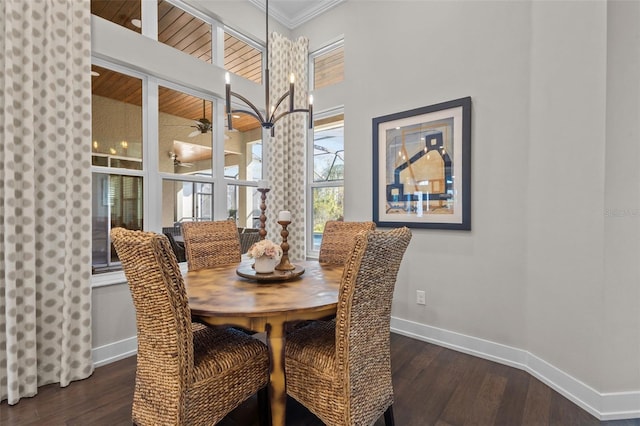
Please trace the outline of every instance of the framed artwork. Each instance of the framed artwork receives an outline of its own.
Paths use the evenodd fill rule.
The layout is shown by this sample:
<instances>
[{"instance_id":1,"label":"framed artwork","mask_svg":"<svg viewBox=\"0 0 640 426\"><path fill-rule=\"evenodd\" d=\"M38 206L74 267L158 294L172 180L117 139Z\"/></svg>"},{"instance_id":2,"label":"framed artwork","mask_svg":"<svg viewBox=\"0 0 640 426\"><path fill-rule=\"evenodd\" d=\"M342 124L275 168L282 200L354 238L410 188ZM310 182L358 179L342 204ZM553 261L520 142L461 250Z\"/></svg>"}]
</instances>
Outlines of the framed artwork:
<instances>
[{"instance_id":1,"label":"framed artwork","mask_svg":"<svg viewBox=\"0 0 640 426\"><path fill-rule=\"evenodd\" d=\"M373 219L377 226L384 227L407 226L417 228L471 230L471 98L467 97L379 117L373 118Z\"/></svg>"}]
</instances>

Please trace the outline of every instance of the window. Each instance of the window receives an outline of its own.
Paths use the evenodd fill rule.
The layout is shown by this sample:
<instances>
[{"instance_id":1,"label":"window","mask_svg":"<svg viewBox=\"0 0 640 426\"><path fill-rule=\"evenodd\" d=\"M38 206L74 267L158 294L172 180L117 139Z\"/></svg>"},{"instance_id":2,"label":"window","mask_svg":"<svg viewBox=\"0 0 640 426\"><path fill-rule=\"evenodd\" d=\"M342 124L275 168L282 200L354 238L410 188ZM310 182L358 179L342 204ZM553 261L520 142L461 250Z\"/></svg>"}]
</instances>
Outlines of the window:
<instances>
[{"instance_id":1,"label":"window","mask_svg":"<svg viewBox=\"0 0 640 426\"><path fill-rule=\"evenodd\" d=\"M93 191L92 210L93 214L92 227L93 236L92 257L92 264L94 273L105 272L115 269L119 269L118 259L115 251L110 243L109 234L113 227L121 226L130 229L138 230L142 229L142 200L142 177L99 173L93 173L92 177Z\"/></svg>"},{"instance_id":2,"label":"window","mask_svg":"<svg viewBox=\"0 0 640 426\"><path fill-rule=\"evenodd\" d=\"M159 170L166 173L185 174L211 177L213 173L213 129L212 125L213 113L213 106L211 101L162 85L158 88L158 122L158 146Z\"/></svg>"},{"instance_id":3,"label":"window","mask_svg":"<svg viewBox=\"0 0 640 426\"><path fill-rule=\"evenodd\" d=\"M224 68L231 73L254 82L258 84L262 84L263 60L263 48L256 43L229 28L225 28L224 33ZM245 132L254 130L253 139L256 140L261 138L260 125L257 120L249 115L243 114L237 114L233 116L233 128ZM226 136L228 138L234 138L234 133L229 131Z\"/></svg>"},{"instance_id":4,"label":"window","mask_svg":"<svg viewBox=\"0 0 640 426\"><path fill-rule=\"evenodd\" d=\"M252 81L258 84L262 84L262 52L256 45L250 44L249 40L227 29L225 32L224 49L224 68L232 73Z\"/></svg>"},{"instance_id":5,"label":"window","mask_svg":"<svg viewBox=\"0 0 640 426\"><path fill-rule=\"evenodd\" d=\"M93 97L93 138L92 143L93 195L93 273L109 272L120 269L119 261L110 241L110 230L116 226L160 232L166 229L177 230L181 222L234 218L240 227L255 227L259 200L253 184L262 177L262 146L260 129L228 132L221 143L216 143L213 125L217 104L222 105L222 101L211 101L194 91L166 81L154 81L144 74L94 58L92 87ZM149 127L155 124L157 139L148 141L143 133L145 119ZM158 163L152 165L146 152L157 152L151 158ZM220 207L216 215L216 188L220 189L217 203ZM158 108L150 108L155 98Z\"/></svg>"},{"instance_id":6,"label":"window","mask_svg":"<svg viewBox=\"0 0 640 426\"><path fill-rule=\"evenodd\" d=\"M141 0L91 0L91 13L102 18L122 26L130 30L140 33L142 24L141 19Z\"/></svg>"},{"instance_id":7,"label":"window","mask_svg":"<svg viewBox=\"0 0 640 426\"><path fill-rule=\"evenodd\" d=\"M194 182L174 180L164 180L162 188L163 206L162 228L168 228L178 226L183 222L192 221L213 220L213 185L209 183Z\"/></svg>"},{"instance_id":8,"label":"window","mask_svg":"<svg viewBox=\"0 0 640 426\"><path fill-rule=\"evenodd\" d=\"M201 60L208 63L212 63L212 27L211 23L207 22L180 8L165 0L158 0L158 31L157 38L159 42L166 44Z\"/></svg>"},{"instance_id":9,"label":"window","mask_svg":"<svg viewBox=\"0 0 640 426\"><path fill-rule=\"evenodd\" d=\"M343 220L344 204L344 114L335 112L318 117L314 121L314 136L313 145L309 148L313 153L310 157L310 176L314 176L310 183L311 227L308 236L310 255L316 255L319 250L325 223L329 220Z\"/></svg>"},{"instance_id":10,"label":"window","mask_svg":"<svg viewBox=\"0 0 640 426\"><path fill-rule=\"evenodd\" d=\"M311 76L310 80L313 84L312 89L318 89L338 83L344 80L344 42L342 40L310 54L310 70Z\"/></svg>"},{"instance_id":11,"label":"window","mask_svg":"<svg viewBox=\"0 0 640 426\"><path fill-rule=\"evenodd\" d=\"M259 219L261 212L259 207L261 202L260 199L260 193L253 187L239 185L227 184L227 204L228 220L234 220L240 228L258 228L260 224Z\"/></svg>"},{"instance_id":12,"label":"window","mask_svg":"<svg viewBox=\"0 0 640 426\"><path fill-rule=\"evenodd\" d=\"M308 256L317 256L320 248L325 223L330 220L343 220L344 209L344 116L341 108L331 111L315 114L313 144L309 143L308 156L308 166L309 186L307 202L311 226L307 233ZM316 90L344 81L344 40L340 40L309 54L310 90Z\"/></svg>"},{"instance_id":13,"label":"window","mask_svg":"<svg viewBox=\"0 0 640 426\"><path fill-rule=\"evenodd\" d=\"M94 221L94 267L96 272L113 270L119 266L109 241L109 231L114 226L161 231L187 220L235 219L239 227L256 227L259 214L259 194L255 189L256 181L262 178L262 130L257 120L245 115L234 117L234 131L220 130L224 123L224 102L211 96L210 88L182 87L175 82L160 80L159 75L173 75L174 69L143 70L121 58L114 58L114 64L96 57L93 68L93 125L92 156ZM179 0L91 0L92 13L209 63L215 63L235 74L259 84L263 82L263 46ZM311 252L317 251L325 221L343 217L344 148L342 111L316 114L313 144L309 146L308 199L310 228L308 238ZM339 41L311 54L310 59L311 82L316 90L344 80L344 42ZM141 25L142 11L147 20L155 25ZM157 26L157 34L148 34ZM215 39L219 33L225 40ZM225 52L215 52L219 46Z\"/></svg>"},{"instance_id":14,"label":"window","mask_svg":"<svg viewBox=\"0 0 640 426\"><path fill-rule=\"evenodd\" d=\"M142 79L93 64L92 69L92 140L93 190L92 209L93 213L92 224L93 239L92 262L94 272L106 272L119 267L117 256L111 245L109 237L110 228L121 226L130 229L143 229L143 179L141 175L142 165Z\"/></svg>"}]
</instances>

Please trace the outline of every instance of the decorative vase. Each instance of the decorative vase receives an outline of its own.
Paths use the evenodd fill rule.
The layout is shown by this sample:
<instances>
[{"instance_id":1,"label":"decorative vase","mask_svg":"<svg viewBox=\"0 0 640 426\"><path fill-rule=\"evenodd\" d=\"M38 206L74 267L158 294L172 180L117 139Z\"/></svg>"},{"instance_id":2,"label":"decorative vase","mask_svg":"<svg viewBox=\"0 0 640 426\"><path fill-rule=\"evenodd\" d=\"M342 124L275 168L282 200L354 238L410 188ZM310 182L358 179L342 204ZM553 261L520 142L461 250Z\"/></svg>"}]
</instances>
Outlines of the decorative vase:
<instances>
[{"instance_id":1,"label":"decorative vase","mask_svg":"<svg viewBox=\"0 0 640 426\"><path fill-rule=\"evenodd\" d=\"M267 256L262 256L255 258L254 269L256 273L261 273L265 274L273 272L275 267L278 263L279 259L271 258Z\"/></svg>"}]
</instances>

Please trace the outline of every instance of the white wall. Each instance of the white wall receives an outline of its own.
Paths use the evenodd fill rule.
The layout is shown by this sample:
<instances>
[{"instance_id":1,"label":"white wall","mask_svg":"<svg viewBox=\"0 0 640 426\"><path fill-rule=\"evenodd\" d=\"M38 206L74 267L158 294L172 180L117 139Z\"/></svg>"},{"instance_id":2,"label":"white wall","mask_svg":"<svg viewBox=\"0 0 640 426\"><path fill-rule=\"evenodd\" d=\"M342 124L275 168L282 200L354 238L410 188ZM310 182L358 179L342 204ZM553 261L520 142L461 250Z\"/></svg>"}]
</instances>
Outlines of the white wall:
<instances>
[{"instance_id":1,"label":"white wall","mask_svg":"<svg viewBox=\"0 0 640 426\"><path fill-rule=\"evenodd\" d=\"M640 87L640 2L611 2L608 6L606 136L605 156L604 279L605 286L602 293L602 315L603 357L602 371L606 372L603 388L612 392L638 389L640 381L640 274L640 185Z\"/></svg>"},{"instance_id":2,"label":"white wall","mask_svg":"<svg viewBox=\"0 0 640 426\"><path fill-rule=\"evenodd\" d=\"M640 417L640 360L639 223L640 43L639 34L640 2L564 1L378 1L350 0L294 30L292 36L307 35L312 51L344 35L345 41L345 81L338 86L315 91L316 111L344 103L346 148L345 213L347 221L372 218L371 120L375 117L471 95L472 99L472 231L416 230L400 273L393 306L394 325L399 330L523 368L542 379L600 418ZM229 1L214 1L210 7L242 27L241 7L229 7ZM123 48L115 36L96 45L108 56ZM415 289L427 290L427 306L415 305ZM147 66L172 61L163 50L163 60L141 59ZM194 65L194 81L204 81L206 70ZM101 327L113 327L110 322L95 325L94 335L108 336ZM222 83L216 88L209 78L210 92L221 93ZM183 67L172 72L184 80Z\"/></svg>"},{"instance_id":3,"label":"white wall","mask_svg":"<svg viewBox=\"0 0 640 426\"><path fill-rule=\"evenodd\" d=\"M640 294L638 289L639 223L639 150L640 3L632 2L576 1L531 2L477 1L437 2L350 0L293 32L310 36L312 51L344 34L345 42L345 81L341 88L345 108L346 174L346 218L352 220L371 219L371 118L466 96L472 96L472 232L415 230L397 285L393 312L397 329L469 351L491 356L532 372L601 418L640 416ZM415 289L427 290L427 306L415 305ZM314 95L320 105L323 92Z\"/></svg>"},{"instance_id":4,"label":"white wall","mask_svg":"<svg viewBox=\"0 0 640 426\"><path fill-rule=\"evenodd\" d=\"M523 2L385 2L349 1L334 11L321 16L300 30L321 39L323 29L329 29L335 20L343 20L342 32L345 38L345 79L344 86L346 164L345 215L348 220L370 219L372 208L371 179L371 119L375 117L467 96L473 99L472 136L472 232L414 230L394 299L393 316L524 348L525 234L528 134L528 97L530 4ZM416 289L426 289L428 304L424 307L415 304ZM329 32L324 35L328 40L334 35ZM321 102L322 92L315 97Z\"/></svg>"},{"instance_id":5,"label":"white wall","mask_svg":"<svg viewBox=\"0 0 640 426\"><path fill-rule=\"evenodd\" d=\"M611 390L610 377L600 368L605 338L602 333L604 277L604 210L606 79L606 2L561 3L533 2L532 24L529 133L527 207L527 239L526 322L527 350L598 390Z\"/></svg>"}]
</instances>

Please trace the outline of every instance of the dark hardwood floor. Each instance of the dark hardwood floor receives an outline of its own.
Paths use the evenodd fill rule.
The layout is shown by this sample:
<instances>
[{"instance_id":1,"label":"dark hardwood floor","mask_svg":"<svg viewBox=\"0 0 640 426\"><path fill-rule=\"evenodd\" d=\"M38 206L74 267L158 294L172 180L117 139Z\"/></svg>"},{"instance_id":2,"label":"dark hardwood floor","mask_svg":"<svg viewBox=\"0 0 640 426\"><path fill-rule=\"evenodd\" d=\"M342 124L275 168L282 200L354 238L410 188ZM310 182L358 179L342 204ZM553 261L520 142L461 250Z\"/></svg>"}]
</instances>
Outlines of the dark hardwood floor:
<instances>
[{"instance_id":1,"label":"dark hardwood floor","mask_svg":"<svg viewBox=\"0 0 640 426\"><path fill-rule=\"evenodd\" d=\"M640 426L640 419L610 422L601 422L538 380L523 371L399 335L392 334L392 364L395 396L394 413L397 426L498 425L510 426L529 425L587 426L591 425ZM131 425L131 405L135 372L135 356L98 368L90 378L70 384L66 389L52 384L41 388L38 395L32 398L24 398L14 406L8 406L6 401L0 404L0 425L9 426L48 425L103 426ZM258 426L256 397L240 406L222 421L221 426ZM287 406L287 424L291 426L321 426L322 422L294 400L290 399ZM381 426L385 423L380 418L374 426Z\"/></svg>"}]
</instances>

